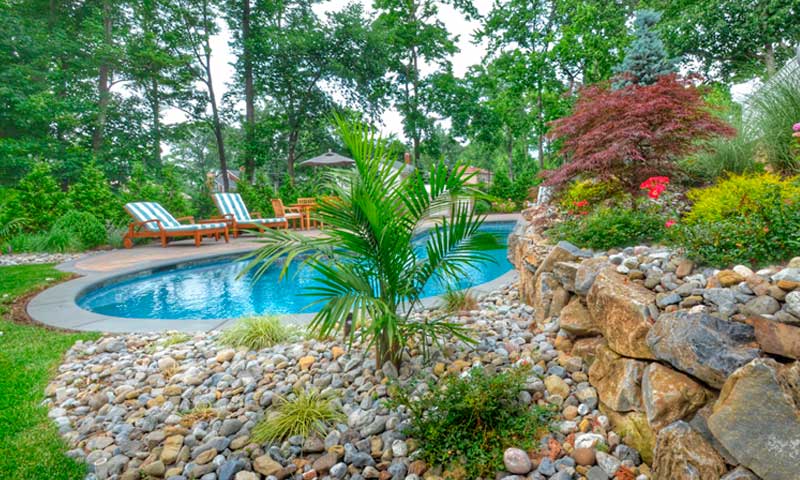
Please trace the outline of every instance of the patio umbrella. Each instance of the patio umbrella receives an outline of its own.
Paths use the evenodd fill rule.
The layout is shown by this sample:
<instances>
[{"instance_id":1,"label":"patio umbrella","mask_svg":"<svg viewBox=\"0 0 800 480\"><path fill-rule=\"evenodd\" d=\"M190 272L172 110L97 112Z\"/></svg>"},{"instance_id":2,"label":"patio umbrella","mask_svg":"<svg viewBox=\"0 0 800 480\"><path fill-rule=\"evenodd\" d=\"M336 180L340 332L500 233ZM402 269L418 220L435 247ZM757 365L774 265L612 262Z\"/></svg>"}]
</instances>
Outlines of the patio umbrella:
<instances>
[{"instance_id":1,"label":"patio umbrella","mask_svg":"<svg viewBox=\"0 0 800 480\"><path fill-rule=\"evenodd\" d=\"M328 152L324 154L299 163L298 166L319 167L327 166L328 167L341 167L354 165L356 161L338 154L329 150Z\"/></svg>"}]
</instances>

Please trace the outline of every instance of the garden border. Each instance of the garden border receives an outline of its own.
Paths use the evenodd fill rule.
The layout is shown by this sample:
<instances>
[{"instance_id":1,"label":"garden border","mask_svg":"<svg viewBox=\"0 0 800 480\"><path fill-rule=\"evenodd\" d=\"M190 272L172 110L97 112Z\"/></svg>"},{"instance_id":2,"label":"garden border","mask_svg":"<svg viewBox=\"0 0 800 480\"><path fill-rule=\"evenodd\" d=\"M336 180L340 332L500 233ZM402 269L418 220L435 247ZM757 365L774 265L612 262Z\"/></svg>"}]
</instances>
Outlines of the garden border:
<instances>
[{"instance_id":1,"label":"garden border","mask_svg":"<svg viewBox=\"0 0 800 480\"><path fill-rule=\"evenodd\" d=\"M49 326L68 330L118 333L179 331L184 332L206 332L229 327L240 318L233 318L186 320L117 317L100 314L80 308L75 301L83 294L106 283L146 272L220 258L243 255L253 250L250 248L243 248L223 253L199 254L179 259L175 259L147 262L137 266L111 272L88 272L80 270L75 266L76 260L69 261L56 266L61 270L76 273L82 276L46 289L31 299L27 306L27 313L33 320ZM516 281L518 277L517 270L513 268L501 276L469 289L479 297L483 296L506 284ZM295 325L307 325L314 316L314 312L277 315L283 322ZM441 304L441 296L433 296L422 299L421 304L427 308ZM522 217L517 216L513 219L494 219L487 217L485 223L500 223L518 220Z\"/></svg>"}]
</instances>

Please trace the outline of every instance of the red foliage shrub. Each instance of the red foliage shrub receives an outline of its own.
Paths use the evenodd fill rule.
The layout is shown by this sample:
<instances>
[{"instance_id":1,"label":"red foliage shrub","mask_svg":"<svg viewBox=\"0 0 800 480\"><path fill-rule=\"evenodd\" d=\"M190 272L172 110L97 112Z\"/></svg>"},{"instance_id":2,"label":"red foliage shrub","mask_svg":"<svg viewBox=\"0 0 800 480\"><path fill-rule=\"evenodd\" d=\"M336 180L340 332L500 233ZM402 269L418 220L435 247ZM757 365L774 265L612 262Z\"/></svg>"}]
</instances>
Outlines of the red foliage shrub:
<instances>
[{"instance_id":1,"label":"red foliage shrub","mask_svg":"<svg viewBox=\"0 0 800 480\"><path fill-rule=\"evenodd\" d=\"M640 193L640 184L649 177L668 173L676 168L675 161L696 150L698 140L719 136L734 136L735 129L713 115L696 87L689 82L674 75L666 75L650 86L631 85L615 90L607 83L591 85L583 89L571 115L552 122L551 138L564 140L561 152L567 160L560 168L545 173L545 185L562 184L582 174L591 174L600 178L615 178L634 196Z\"/></svg>"}]
</instances>

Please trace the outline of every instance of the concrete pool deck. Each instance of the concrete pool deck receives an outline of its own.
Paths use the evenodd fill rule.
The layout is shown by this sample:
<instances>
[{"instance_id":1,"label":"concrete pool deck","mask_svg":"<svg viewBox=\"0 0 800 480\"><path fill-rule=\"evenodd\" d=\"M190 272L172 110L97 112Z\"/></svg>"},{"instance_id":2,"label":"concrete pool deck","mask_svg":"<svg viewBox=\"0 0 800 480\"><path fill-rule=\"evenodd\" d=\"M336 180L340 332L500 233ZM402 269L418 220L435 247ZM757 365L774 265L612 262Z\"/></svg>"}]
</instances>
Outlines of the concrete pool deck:
<instances>
[{"instance_id":1,"label":"concrete pool deck","mask_svg":"<svg viewBox=\"0 0 800 480\"><path fill-rule=\"evenodd\" d=\"M153 242L132 248L91 253L74 260L58 265L57 269L78 274L78 278L53 286L34 297L27 306L27 312L33 320L54 327L70 330L95 331L118 333L172 331L195 332L209 331L224 328L235 322L236 318L204 320L183 320L149 319L115 317L99 314L82 309L75 303L78 297L100 284L113 282L117 279L139 273L146 273L176 264L207 260L215 257L238 256L260 247L256 237L241 237L228 243L206 239L200 247L195 247L192 240L174 241L166 249ZM512 270L493 280L470 289L480 297L516 279L516 272ZM289 314L279 316L287 323L302 325L308 323L315 314ZM493 214L486 217L486 222L513 222L522 217L518 214ZM437 296L423 299L423 306L433 306L440 300ZM301 232L312 237L320 235L319 230L310 230Z\"/></svg>"}]
</instances>

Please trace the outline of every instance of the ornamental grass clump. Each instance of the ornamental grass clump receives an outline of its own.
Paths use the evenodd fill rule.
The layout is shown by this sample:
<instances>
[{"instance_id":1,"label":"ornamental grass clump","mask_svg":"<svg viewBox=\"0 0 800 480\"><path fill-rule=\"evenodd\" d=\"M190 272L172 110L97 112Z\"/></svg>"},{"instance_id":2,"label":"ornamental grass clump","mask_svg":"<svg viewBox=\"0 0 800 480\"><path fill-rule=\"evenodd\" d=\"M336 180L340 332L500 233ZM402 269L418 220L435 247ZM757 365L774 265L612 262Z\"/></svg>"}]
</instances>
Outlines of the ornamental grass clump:
<instances>
[{"instance_id":1,"label":"ornamental grass clump","mask_svg":"<svg viewBox=\"0 0 800 480\"><path fill-rule=\"evenodd\" d=\"M222 332L219 340L222 344L237 348L244 347L250 350L259 350L270 347L276 344L289 340L294 332L293 330L282 323L277 317L271 316L262 316L260 317L251 317L240 320L230 328Z\"/></svg>"},{"instance_id":2,"label":"ornamental grass clump","mask_svg":"<svg viewBox=\"0 0 800 480\"><path fill-rule=\"evenodd\" d=\"M251 439L257 443L276 442L292 436L299 435L305 438L312 434L324 438L332 427L338 422L344 421L346 417L341 410L339 403L330 395L324 395L315 390L311 389L306 391L295 390L294 394L288 398L277 395L273 398L272 408L267 411L267 415L253 429Z\"/></svg>"},{"instance_id":3,"label":"ornamental grass clump","mask_svg":"<svg viewBox=\"0 0 800 480\"><path fill-rule=\"evenodd\" d=\"M465 311L474 310L478 307L478 301L474 294L468 289L462 290L448 290L441 296L443 303L443 309L449 313L456 313Z\"/></svg>"},{"instance_id":4,"label":"ornamental grass clump","mask_svg":"<svg viewBox=\"0 0 800 480\"><path fill-rule=\"evenodd\" d=\"M531 372L529 367L517 367L500 373L490 372L477 366L463 376L450 375L439 383L431 380L425 393L419 394L418 384L411 384L404 387L392 388L392 398L389 403L390 408L406 408L410 416L410 426L403 432L419 442L418 457L429 465L464 466L468 478L493 478L496 471L503 470L503 452L505 448L514 447L529 449L535 448L539 440L548 430L549 425L554 416L554 411L538 406L527 405L518 399Z\"/></svg>"}]
</instances>

